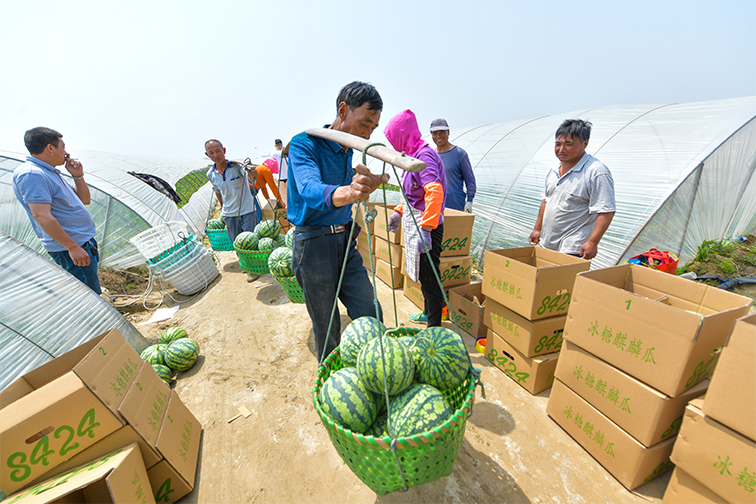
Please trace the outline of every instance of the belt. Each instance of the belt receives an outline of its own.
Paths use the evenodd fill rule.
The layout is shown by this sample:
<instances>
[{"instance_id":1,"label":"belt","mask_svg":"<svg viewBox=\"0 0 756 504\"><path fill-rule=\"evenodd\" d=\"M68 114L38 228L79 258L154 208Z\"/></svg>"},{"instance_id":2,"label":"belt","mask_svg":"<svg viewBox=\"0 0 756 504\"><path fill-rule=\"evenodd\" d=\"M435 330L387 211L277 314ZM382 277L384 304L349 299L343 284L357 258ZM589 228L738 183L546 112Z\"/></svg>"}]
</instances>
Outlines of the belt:
<instances>
[{"instance_id":1,"label":"belt","mask_svg":"<svg viewBox=\"0 0 756 504\"><path fill-rule=\"evenodd\" d=\"M339 224L335 225L315 226L296 226L295 231L294 240L301 241L317 237L333 234L338 234L350 230L351 222L344 225Z\"/></svg>"}]
</instances>

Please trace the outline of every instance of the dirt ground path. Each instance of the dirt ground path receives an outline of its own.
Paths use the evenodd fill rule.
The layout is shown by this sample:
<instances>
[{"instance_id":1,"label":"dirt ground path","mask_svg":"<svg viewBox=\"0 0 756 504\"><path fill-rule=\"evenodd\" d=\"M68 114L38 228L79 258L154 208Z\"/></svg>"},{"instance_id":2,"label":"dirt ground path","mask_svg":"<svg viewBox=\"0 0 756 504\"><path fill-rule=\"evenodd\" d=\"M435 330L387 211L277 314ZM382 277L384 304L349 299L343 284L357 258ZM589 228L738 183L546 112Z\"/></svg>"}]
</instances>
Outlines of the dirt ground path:
<instances>
[{"instance_id":1,"label":"dirt ground path","mask_svg":"<svg viewBox=\"0 0 756 504\"><path fill-rule=\"evenodd\" d=\"M179 501L183 503L494 503L636 503L661 502L670 472L630 493L545 414L549 391L533 396L509 379L475 350L472 337L465 337L474 365L481 368L487 399L476 392L476 402L452 476L379 499L339 458L314 408L311 395L317 369L310 323L304 304L292 304L270 274L248 284L232 252L219 252L221 275L200 295L183 304L173 319L161 323L136 326L147 338L157 338L161 330L174 324L183 327L201 344L201 356L192 370L179 374L173 386L204 428L195 490ZM378 293L389 326L393 321L392 290L378 280ZM398 290L396 300L400 322L418 310ZM243 405L253 413L229 422ZM349 322L342 307L342 329Z\"/></svg>"}]
</instances>

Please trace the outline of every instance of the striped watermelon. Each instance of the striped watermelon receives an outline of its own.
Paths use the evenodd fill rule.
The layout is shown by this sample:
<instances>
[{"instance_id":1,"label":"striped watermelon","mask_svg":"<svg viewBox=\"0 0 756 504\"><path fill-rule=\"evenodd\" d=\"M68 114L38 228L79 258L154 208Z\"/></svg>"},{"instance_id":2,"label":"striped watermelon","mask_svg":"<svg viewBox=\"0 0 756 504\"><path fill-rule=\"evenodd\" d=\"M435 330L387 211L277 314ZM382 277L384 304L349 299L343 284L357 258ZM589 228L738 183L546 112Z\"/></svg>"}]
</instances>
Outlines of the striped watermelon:
<instances>
[{"instance_id":1,"label":"striped watermelon","mask_svg":"<svg viewBox=\"0 0 756 504\"><path fill-rule=\"evenodd\" d=\"M157 344L146 348L141 354L140 357L151 364L158 364L165 365L165 352L167 351L168 345L164 344Z\"/></svg>"},{"instance_id":2,"label":"striped watermelon","mask_svg":"<svg viewBox=\"0 0 756 504\"><path fill-rule=\"evenodd\" d=\"M261 252L272 252L275 248L275 243L273 239L269 238L261 238L258 243L258 250Z\"/></svg>"},{"instance_id":3,"label":"striped watermelon","mask_svg":"<svg viewBox=\"0 0 756 504\"><path fill-rule=\"evenodd\" d=\"M468 351L462 339L456 332L444 327L429 327L418 334L419 339L413 350L417 369L417 378L420 383L431 385L442 391L458 386L467 376L471 366ZM429 342L419 338L424 336Z\"/></svg>"},{"instance_id":4,"label":"striped watermelon","mask_svg":"<svg viewBox=\"0 0 756 504\"><path fill-rule=\"evenodd\" d=\"M390 417L395 436L399 438L422 433L440 425L451 416L452 411L446 398L434 387L424 384L414 384L397 396L391 403Z\"/></svg>"},{"instance_id":5,"label":"striped watermelon","mask_svg":"<svg viewBox=\"0 0 756 504\"><path fill-rule=\"evenodd\" d=\"M406 346L395 338L389 337L380 337L372 339L365 343L358 355L357 362L357 369L358 375L368 389L376 393L383 393L387 388L389 396L398 394L411 385L414 375L414 365L412 353Z\"/></svg>"},{"instance_id":6,"label":"striped watermelon","mask_svg":"<svg viewBox=\"0 0 756 504\"><path fill-rule=\"evenodd\" d=\"M158 343L167 345L176 340L179 339L188 337L187 332L183 329L179 327L170 327L161 333L158 340Z\"/></svg>"},{"instance_id":7,"label":"striped watermelon","mask_svg":"<svg viewBox=\"0 0 756 504\"><path fill-rule=\"evenodd\" d=\"M278 247L270 255L268 259L268 266L271 274L278 277L291 277L293 273L291 268L292 262L292 250L286 247Z\"/></svg>"},{"instance_id":8,"label":"striped watermelon","mask_svg":"<svg viewBox=\"0 0 756 504\"><path fill-rule=\"evenodd\" d=\"M274 241L276 248L285 247L286 247L286 236L284 235L278 234L274 239Z\"/></svg>"},{"instance_id":9,"label":"striped watermelon","mask_svg":"<svg viewBox=\"0 0 756 504\"><path fill-rule=\"evenodd\" d=\"M342 361L346 367L356 366L357 357L363 345L368 341L374 338L381 336L386 330L385 326L378 320L372 317L365 316L354 320L348 325L341 335L340 345L339 345Z\"/></svg>"},{"instance_id":10,"label":"striped watermelon","mask_svg":"<svg viewBox=\"0 0 756 504\"><path fill-rule=\"evenodd\" d=\"M286 246L290 248L292 248L294 235L295 228L292 226L286 234L285 236Z\"/></svg>"},{"instance_id":11,"label":"striped watermelon","mask_svg":"<svg viewBox=\"0 0 756 504\"><path fill-rule=\"evenodd\" d=\"M155 370L158 375L164 382L169 383L172 378L172 373L171 369L167 366L159 364L152 364L153 369Z\"/></svg>"},{"instance_id":12,"label":"striped watermelon","mask_svg":"<svg viewBox=\"0 0 756 504\"><path fill-rule=\"evenodd\" d=\"M264 220L255 226L254 232L261 238L273 238L280 234L281 229L279 223L274 220Z\"/></svg>"},{"instance_id":13,"label":"striped watermelon","mask_svg":"<svg viewBox=\"0 0 756 504\"><path fill-rule=\"evenodd\" d=\"M207 221L206 228L209 229L222 229L226 226L225 225L221 220L217 219L211 219Z\"/></svg>"},{"instance_id":14,"label":"striped watermelon","mask_svg":"<svg viewBox=\"0 0 756 504\"><path fill-rule=\"evenodd\" d=\"M180 371L185 371L191 368L196 361L199 355L199 344L194 340L187 337L175 341L169 345L165 353L165 364L171 368Z\"/></svg>"},{"instance_id":15,"label":"striped watermelon","mask_svg":"<svg viewBox=\"0 0 756 504\"><path fill-rule=\"evenodd\" d=\"M388 418L385 413L379 416L376 420L365 433L367 435L371 435L375 437L383 437L388 435Z\"/></svg>"},{"instance_id":16,"label":"striped watermelon","mask_svg":"<svg viewBox=\"0 0 756 504\"><path fill-rule=\"evenodd\" d=\"M218 219L224 227L226 227L224 215L221 214Z\"/></svg>"},{"instance_id":17,"label":"striped watermelon","mask_svg":"<svg viewBox=\"0 0 756 504\"><path fill-rule=\"evenodd\" d=\"M234 248L243 250L252 251L257 250L259 238L255 233L246 231L239 234L236 238L233 243Z\"/></svg>"},{"instance_id":18,"label":"striped watermelon","mask_svg":"<svg viewBox=\"0 0 756 504\"><path fill-rule=\"evenodd\" d=\"M366 431L375 421L378 415L378 401L376 395L365 387L358 376L357 371L354 367L345 367L330 375L323 385L320 392L320 399L323 411L337 423L350 430L361 433Z\"/></svg>"}]
</instances>

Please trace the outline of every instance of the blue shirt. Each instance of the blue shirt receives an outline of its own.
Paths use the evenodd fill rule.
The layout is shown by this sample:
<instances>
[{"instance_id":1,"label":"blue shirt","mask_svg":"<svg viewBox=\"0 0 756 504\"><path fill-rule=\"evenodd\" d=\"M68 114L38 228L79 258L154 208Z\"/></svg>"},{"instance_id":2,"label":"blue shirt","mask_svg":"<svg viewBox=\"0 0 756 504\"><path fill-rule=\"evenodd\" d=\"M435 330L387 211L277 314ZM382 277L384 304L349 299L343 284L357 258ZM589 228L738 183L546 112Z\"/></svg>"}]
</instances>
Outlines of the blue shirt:
<instances>
[{"instance_id":1,"label":"blue shirt","mask_svg":"<svg viewBox=\"0 0 756 504\"><path fill-rule=\"evenodd\" d=\"M71 239L81 246L96 235L96 229L93 219L72 186L63 179L60 172L52 166L36 158L29 156L27 162L17 167L14 171L12 182L13 189L16 197L22 205L30 220L34 231L48 252L61 252L67 249L49 236L35 220L29 207L30 203L51 204L51 214L58 222Z\"/></svg>"},{"instance_id":2,"label":"blue shirt","mask_svg":"<svg viewBox=\"0 0 756 504\"><path fill-rule=\"evenodd\" d=\"M446 207L463 211L466 201L473 201L476 191L476 182L468 155L462 148L455 146L448 151L439 154L443 162L446 174L446 183L447 187L446 198Z\"/></svg>"},{"instance_id":3,"label":"blue shirt","mask_svg":"<svg viewBox=\"0 0 756 504\"><path fill-rule=\"evenodd\" d=\"M347 224L351 219L352 204L334 208L331 197L337 187L351 184L353 175L352 160L352 149L344 149L337 143L324 139L310 136L305 133L300 133L291 140L289 148L289 162L287 194L287 219L296 226L330 225Z\"/></svg>"}]
</instances>

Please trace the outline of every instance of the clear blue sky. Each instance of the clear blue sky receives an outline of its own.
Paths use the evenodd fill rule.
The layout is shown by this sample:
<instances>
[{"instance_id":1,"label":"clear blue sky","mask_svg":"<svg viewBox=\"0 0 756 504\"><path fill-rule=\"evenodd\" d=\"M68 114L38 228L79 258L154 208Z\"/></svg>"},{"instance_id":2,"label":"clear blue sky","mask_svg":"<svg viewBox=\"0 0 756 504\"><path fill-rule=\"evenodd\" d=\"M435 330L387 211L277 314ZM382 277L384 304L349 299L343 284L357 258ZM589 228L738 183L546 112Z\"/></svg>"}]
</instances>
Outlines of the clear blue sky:
<instances>
[{"instance_id":1,"label":"clear blue sky","mask_svg":"<svg viewBox=\"0 0 756 504\"><path fill-rule=\"evenodd\" d=\"M382 125L397 111L413 108L424 130L435 117L445 117L453 128L558 114L601 105L679 103L756 95L756 0L550 1L304 1L72 1L0 0L2 72L0 80L0 149L24 152L23 131L41 124L61 131L72 155L79 149L168 157L202 157L204 140L213 137L223 140L230 158L260 157L272 150L274 137L286 140L301 130L330 122L335 115L335 98L341 86L355 79L372 82L385 100Z\"/></svg>"}]
</instances>

